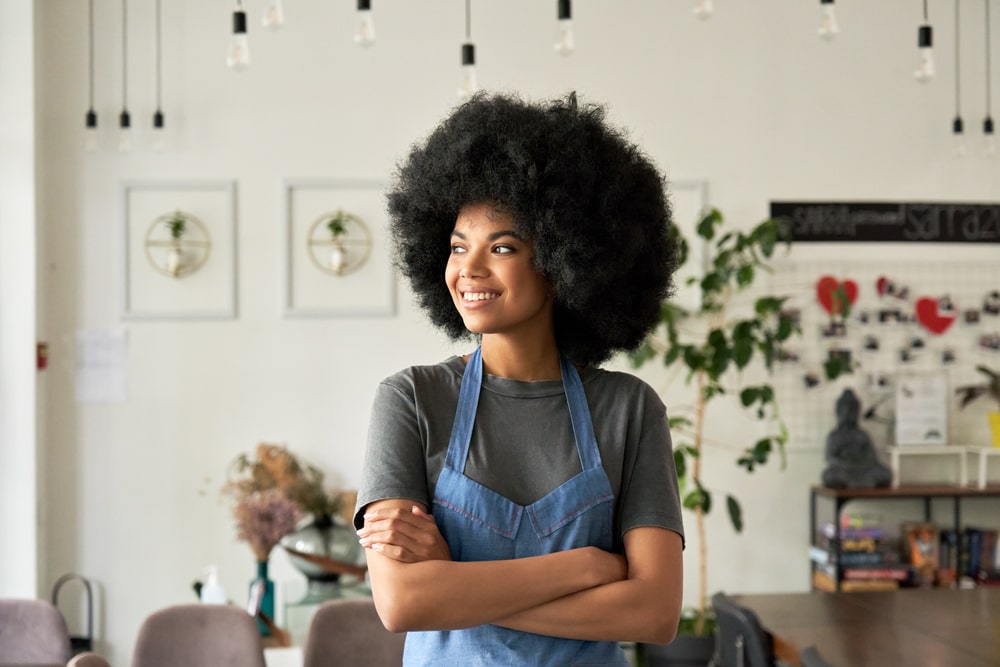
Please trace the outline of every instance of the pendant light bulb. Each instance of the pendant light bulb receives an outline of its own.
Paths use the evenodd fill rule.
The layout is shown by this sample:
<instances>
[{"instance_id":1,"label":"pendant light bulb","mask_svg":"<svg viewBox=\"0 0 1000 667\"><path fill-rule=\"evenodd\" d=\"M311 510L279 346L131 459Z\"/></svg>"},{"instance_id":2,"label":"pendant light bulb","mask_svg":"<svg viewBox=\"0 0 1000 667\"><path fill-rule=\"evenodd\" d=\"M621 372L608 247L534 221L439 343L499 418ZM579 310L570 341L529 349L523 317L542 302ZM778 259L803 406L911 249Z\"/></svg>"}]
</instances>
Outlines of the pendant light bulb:
<instances>
[{"instance_id":1,"label":"pendant light bulb","mask_svg":"<svg viewBox=\"0 0 1000 667\"><path fill-rule=\"evenodd\" d=\"M240 1L233 13L233 30L227 54L226 63L229 68L237 71L245 69L250 64L249 45L248 46L246 14Z\"/></svg>"},{"instance_id":2,"label":"pendant light bulb","mask_svg":"<svg viewBox=\"0 0 1000 667\"><path fill-rule=\"evenodd\" d=\"M988 116L984 120L983 124L984 140L984 152L987 157L995 157L997 152L996 139L995 141L993 119Z\"/></svg>"},{"instance_id":3,"label":"pendant light bulb","mask_svg":"<svg viewBox=\"0 0 1000 667\"><path fill-rule=\"evenodd\" d=\"M463 100L468 99L479 89L475 65L475 46L470 41L462 44L461 52L462 56L462 85L458 92L458 99Z\"/></svg>"},{"instance_id":4,"label":"pendant light bulb","mask_svg":"<svg viewBox=\"0 0 1000 667\"><path fill-rule=\"evenodd\" d=\"M822 14L818 34L823 38L829 40L833 39L839 32L839 28L834 11L834 0L820 0Z\"/></svg>"},{"instance_id":5,"label":"pendant light bulb","mask_svg":"<svg viewBox=\"0 0 1000 667\"><path fill-rule=\"evenodd\" d=\"M966 147L964 133L964 124L962 119L960 116L956 116L952 123L953 143L953 154L957 157L961 157L966 155Z\"/></svg>"},{"instance_id":6,"label":"pendant light bulb","mask_svg":"<svg viewBox=\"0 0 1000 667\"><path fill-rule=\"evenodd\" d=\"M705 20L709 19L714 13L713 0L698 0L693 10L694 15L700 19Z\"/></svg>"},{"instance_id":7,"label":"pendant light bulb","mask_svg":"<svg viewBox=\"0 0 1000 667\"><path fill-rule=\"evenodd\" d=\"M153 136L152 149L156 152L162 152L166 149L165 130L165 121L163 112L158 110L154 113L153 120Z\"/></svg>"},{"instance_id":8,"label":"pendant light bulb","mask_svg":"<svg viewBox=\"0 0 1000 667\"><path fill-rule=\"evenodd\" d=\"M575 41L572 23L571 8L571 0L558 0L558 23L557 38L554 46L554 50L561 55L569 55L575 50Z\"/></svg>"},{"instance_id":9,"label":"pendant light bulb","mask_svg":"<svg viewBox=\"0 0 1000 667\"><path fill-rule=\"evenodd\" d=\"M127 110L123 110L120 115L119 120L119 137L118 150L121 152L129 152L132 148L132 141L130 115Z\"/></svg>"},{"instance_id":10,"label":"pendant light bulb","mask_svg":"<svg viewBox=\"0 0 1000 667\"><path fill-rule=\"evenodd\" d=\"M98 148L98 119L93 107L94 89L94 0L89 0L88 5L88 109L85 116L85 137L84 146L86 151L92 152Z\"/></svg>"},{"instance_id":11,"label":"pendant light bulb","mask_svg":"<svg viewBox=\"0 0 1000 667\"><path fill-rule=\"evenodd\" d=\"M918 47L920 62L918 67L913 74L918 82L926 82L933 78L935 74L935 66L933 54L933 34L932 27L927 24L919 26L918 33Z\"/></svg>"},{"instance_id":12,"label":"pendant light bulb","mask_svg":"<svg viewBox=\"0 0 1000 667\"><path fill-rule=\"evenodd\" d=\"M283 4L282 0L267 0L261 20L262 27L271 30L276 30L280 28L284 25L284 21Z\"/></svg>"},{"instance_id":13,"label":"pendant light bulb","mask_svg":"<svg viewBox=\"0 0 1000 667\"><path fill-rule=\"evenodd\" d=\"M86 114L85 125L85 150L89 152L95 151L98 146L98 133L97 116L93 109L89 109Z\"/></svg>"},{"instance_id":14,"label":"pendant light bulb","mask_svg":"<svg viewBox=\"0 0 1000 667\"><path fill-rule=\"evenodd\" d=\"M354 42L364 47L369 47L375 43L376 35L370 0L358 0L357 4L358 18L358 23L354 38Z\"/></svg>"}]
</instances>

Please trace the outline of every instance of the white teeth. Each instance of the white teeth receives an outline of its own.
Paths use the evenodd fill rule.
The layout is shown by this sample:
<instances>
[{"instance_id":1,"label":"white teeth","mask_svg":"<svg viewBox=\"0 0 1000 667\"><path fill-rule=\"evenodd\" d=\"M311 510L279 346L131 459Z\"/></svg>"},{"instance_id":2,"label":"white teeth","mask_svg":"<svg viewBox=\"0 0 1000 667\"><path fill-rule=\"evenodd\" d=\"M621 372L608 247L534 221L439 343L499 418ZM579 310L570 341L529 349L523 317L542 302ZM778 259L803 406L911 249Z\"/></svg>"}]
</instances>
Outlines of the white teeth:
<instances>
[{"instance_id":1,"label":"white teeth","mask_svg":"<svg viewBox=\"0 0 1000 667\"><path fill-rule=\"evenodd\" d=\"M498 294L494 293L475 293L467 292L463 294L463 298L468 301L472 301L489 300L497 298Z\"/></svg>"}]
</instances>

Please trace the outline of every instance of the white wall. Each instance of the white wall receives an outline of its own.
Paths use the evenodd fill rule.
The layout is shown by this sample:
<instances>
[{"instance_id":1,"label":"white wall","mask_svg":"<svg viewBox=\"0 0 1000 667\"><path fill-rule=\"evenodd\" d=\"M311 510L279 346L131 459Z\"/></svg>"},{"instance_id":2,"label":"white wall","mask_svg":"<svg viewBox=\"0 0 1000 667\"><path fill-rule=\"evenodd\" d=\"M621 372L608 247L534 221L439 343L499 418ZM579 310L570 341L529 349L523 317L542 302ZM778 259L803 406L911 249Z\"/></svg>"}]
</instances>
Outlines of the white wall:
<instances>
[{"instance_id":1,"label":"white wall","mask_svg":"<svg viewBox=\"0 0 1000 667\"><path fill-rule=\"evenodd\" d=\"M139 148L124 156L109 148L121 103L119 3L97 1L96 101L105 147L93 155L82 152L87 73L86 2L36 1L41 36L37 48L42 303L52 362L45 378L47 487L44 535L51 553L40 565L43 589L64 571L79 571L100 584L99 647L117 664L126 664L141 619L159 606L193 600L190 584L208 563L218 563L228 594L239 601L254 570L250 550L234 540L233 523L217 495L229 460L263 440L285 442L345 487L357 486L371 397L378 380L405 365L438 361L457 349L424 323L401 283L398 315L390 319L285 320L280 317L281 184L285 178L387 178L410 144L427 133L455 102L463 3L430 0L375 4L379 44L365 51L351 43L354 2L286 2L287 26L273 35L258 29L260 3L249 2L253 66L241 74L224 68L230 5L187 0L164 2L164 106L172 148L160 156L147 150L153 105L152 2L130 2L129 100ZM769 199L802 198L995 200L1000 188L1000 166L975 154L958 161L949 154L951 106L950 16L936 16L940 79L923 87L912 81L918 8L905 0L838 5L843 33L830 44L817 38L818 5L769 1L721 4L711 21L698 22L686 2L575 3L578 52L566 59L552 53L556 7L529 0L472 4L481 84L545 98L576 90L587 100L602 101L673 179L707 178L713 203L747 226L765 216ZM122 179L235 179L239 230L239 318L223 322L123 322L120 316L122 222L117 197ZM745 537L732 536L721 513L709 517L713 591L806 590L807 490L822 469L821 439L832 420L816 426L816 447L790 451L787 470L768 468L748 477L737 470L731 450L711 451L705 462L721 485L738 488L748 517ZM120 329L128 334L128 399L121 403L79 404L74 401L74 336L77 331ZM977 131L983 102L980 86L966 85L967 128ZM693 602L696 544L688 540L687 600ZM279 582L300 576L276 553L273 570ZM967 56L969 81L982 81L982 64ZM642 373L666 392L667 380L650 368Z\"/></svg>"},{"instance_id":2,"label":"white wall","mask_svg":"<svg viewBox=\"0 0 1000 667\"><path fill-rule=\"evenodd\" d=\"M38 591L39 557L43 550L40 540L36 502L38 485L39 451L35 420L36 404L35 337L36 322L35 275L36 220L34 195L35 181L34 25L32 1L13 0L0 5L0 178L0 551L3 555L0 570L0 597L35 597Z\"/></svg>"}]
</instances>

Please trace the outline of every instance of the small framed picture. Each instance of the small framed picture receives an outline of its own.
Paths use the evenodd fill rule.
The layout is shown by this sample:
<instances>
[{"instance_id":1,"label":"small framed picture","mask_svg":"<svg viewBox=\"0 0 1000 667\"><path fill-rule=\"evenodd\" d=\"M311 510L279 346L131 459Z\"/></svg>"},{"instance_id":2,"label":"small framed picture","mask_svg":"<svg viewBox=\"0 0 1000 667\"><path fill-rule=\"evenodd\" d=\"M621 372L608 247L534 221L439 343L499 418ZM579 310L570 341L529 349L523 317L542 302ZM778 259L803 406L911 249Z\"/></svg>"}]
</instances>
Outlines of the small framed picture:
<instances>
[{"instance_id":1,"label":"small framed picture","mask_svg":"<svg viewBox=\"0 0 1000 667\"><path fill-rule=\"evenodd\" d=\"M905 561L913 567L915 579L920 583L926 585L932 585L939 566L940 556L940 530L935 524L919 522L906 522L901 525L901 541L902 555Z\"/></svg>"}]
</instances>

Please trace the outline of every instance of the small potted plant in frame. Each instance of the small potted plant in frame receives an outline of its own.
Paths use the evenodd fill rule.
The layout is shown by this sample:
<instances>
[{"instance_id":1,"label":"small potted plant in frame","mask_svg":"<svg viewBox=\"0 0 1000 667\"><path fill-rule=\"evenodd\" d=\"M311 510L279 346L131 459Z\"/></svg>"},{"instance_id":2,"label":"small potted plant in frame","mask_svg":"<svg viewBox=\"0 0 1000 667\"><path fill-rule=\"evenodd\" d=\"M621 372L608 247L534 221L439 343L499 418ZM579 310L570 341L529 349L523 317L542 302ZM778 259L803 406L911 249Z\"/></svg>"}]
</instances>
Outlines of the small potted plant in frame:
<instances>
[{"instance_id":1,"label":"small potted plant in frame","mask_svg":"<svg viewBox=\"0 0 1000 667\"><path fill-rule=\"evenodd\" d=\"M166 220L166 224L168 228L171 238L171 244L167 252L166 263L167 272L174 277L178 277L184 267L185 262L184 251L181 245L181 240L186 230L186 220L183 214L178 210L173 216Z\"/></svg>"},{"instance_id":2,"label":"small potted plant in frame","mask_svg":"<svg viewBox=\"0 0 1000 667\"><path fill-rule=\"evenodd\" d=\"M989 412L988 415L992 433L992 439L994 447L1000 447L1000 372L991 369L984 365L979 365L975 368L986 377L985 382L978 384L974 384L957 387L955 391L960 397L960 410L964 408L981 396L987 396L992 398L996 406L996 410Z\"/></svg>"},{"instance_id":3,"label":"small potted plant in frame","mask_svg":"<svg viewBox=\"0 0 1000 667\"><path fill-rule=\"evenodd\" d=\"M339 275L347 266L347 250L342 239L348 232L346 224L348 216L343 210L338 210L336 214L327 221L326 225L331 235L333 243L329 259L329 268Z\"/></svg>"}]
</instances>

